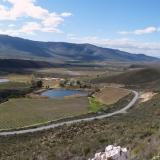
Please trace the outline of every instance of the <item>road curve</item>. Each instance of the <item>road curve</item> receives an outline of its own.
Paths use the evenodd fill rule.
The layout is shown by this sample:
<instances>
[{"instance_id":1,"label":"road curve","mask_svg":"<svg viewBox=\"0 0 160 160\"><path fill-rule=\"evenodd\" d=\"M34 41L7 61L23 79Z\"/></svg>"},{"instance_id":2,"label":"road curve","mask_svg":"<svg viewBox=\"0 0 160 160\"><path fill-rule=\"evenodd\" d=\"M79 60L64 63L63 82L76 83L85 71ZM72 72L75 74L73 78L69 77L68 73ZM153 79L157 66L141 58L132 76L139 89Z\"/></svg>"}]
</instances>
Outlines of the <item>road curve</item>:
<instances>
[{"instance_id":1,"label":"road curve","mask_svg":"<svg viewBox=\"0 0 160 160\"><path fill-rule=\"evenodd\" d=\"M98 115L93 117L80 119L76 120L66 121L67 122L62 122L55 124L50 124L47 126L43 126L35 128L25 129L16 131L12 131L0 132L0 136L19 135L21 134L32 133L45 130L52 129L56 127L62 126L66 124L67 125L68 125L84 121L91 121L97 119L101 119L113 116L119 114L126 113L126 111L134 105L137 101L139 97L139 96L138 92L134 91L131 91L134 93L134 97L128 105L121 109L112 113L110 113L103 115Z\"/></svg>"}]
</instances>

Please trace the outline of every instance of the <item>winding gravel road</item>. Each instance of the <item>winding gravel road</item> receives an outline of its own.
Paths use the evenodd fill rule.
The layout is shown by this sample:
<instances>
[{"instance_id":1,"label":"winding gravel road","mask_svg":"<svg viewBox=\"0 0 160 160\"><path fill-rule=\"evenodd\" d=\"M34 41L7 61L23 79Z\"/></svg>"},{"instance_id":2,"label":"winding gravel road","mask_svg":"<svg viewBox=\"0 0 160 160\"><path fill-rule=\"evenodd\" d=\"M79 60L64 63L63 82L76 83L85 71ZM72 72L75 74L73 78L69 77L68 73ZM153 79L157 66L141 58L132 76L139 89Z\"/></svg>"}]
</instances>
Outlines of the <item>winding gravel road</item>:
<instances>
[{"instance_id":1,"label":"winding gravel road","mask_svg":"<svg viewBox=\"0 0 160 160\"><path fill-rule=\"evenodd\" d=\"M134 91L132 91L134 94L134 98L132 100L128 105L121 109L112 113L110 113L103 115L96 116L88 118L79 119L77 120L73 120L65 122L61 122L56 124L50 124L47 126L43 126L35 128L27 129L25 129L17 131L12 131L0 132L0 136L18 135L22 134L31 133L32 133L45 130L52 129L56 127L62 126L66 124L67 125L68 125L84 121L91 121L97 119L101 119L113 116L119 114L127 113L125 112L134 105L137 101L139 97L139 96L138 92Z\"/></svg>"}]
</instances>

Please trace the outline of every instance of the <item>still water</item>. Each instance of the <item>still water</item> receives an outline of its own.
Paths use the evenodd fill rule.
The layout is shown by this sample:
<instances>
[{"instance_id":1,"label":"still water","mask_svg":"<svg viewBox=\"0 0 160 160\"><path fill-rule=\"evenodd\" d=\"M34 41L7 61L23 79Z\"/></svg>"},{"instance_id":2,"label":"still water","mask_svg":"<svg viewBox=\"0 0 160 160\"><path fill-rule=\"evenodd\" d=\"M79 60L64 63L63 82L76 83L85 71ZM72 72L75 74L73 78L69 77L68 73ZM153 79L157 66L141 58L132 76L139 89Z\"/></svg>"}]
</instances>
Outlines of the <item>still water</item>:
<instances>
[{"instance_id":1,"label":"still water","mask_svg":"<svg viewBox=\"0 0 160 160\"><path fill-rule=\"evenodd\" d=\"M75 96L73 95L87 96L88 93L84 91L77 90L65 89L51 89L53 90L48 90L42 93L41 95L49 98L57 98L57 99L66 97L67 96Z\"/></svg>"},{"instance_id":2,"label":"still water","mask_svg":"<svg viewBox=\"0 0 160 160\"><path fill-rule=\"evenodd\" d=\"M6 79L0 78L0 83L10 82L8 81L10 80Z\"/></svg>"}]
</instances>

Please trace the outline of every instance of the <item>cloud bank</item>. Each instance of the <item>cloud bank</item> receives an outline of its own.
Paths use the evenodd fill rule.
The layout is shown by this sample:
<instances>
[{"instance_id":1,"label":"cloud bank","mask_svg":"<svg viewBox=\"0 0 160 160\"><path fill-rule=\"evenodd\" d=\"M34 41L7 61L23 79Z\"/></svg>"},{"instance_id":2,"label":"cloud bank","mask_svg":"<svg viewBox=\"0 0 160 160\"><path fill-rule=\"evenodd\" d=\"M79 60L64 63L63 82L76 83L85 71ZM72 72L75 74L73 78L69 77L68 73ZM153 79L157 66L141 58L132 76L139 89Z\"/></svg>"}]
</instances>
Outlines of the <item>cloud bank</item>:
<instances>
[{"instance_id":1,"label":"cloud bank","mask_svg":"<svg viewBox=\"0 0 160 160\"><path fill-rule=\"evenodd\" d=\"M160 43L156 42L144 42L128 39L104 39L97 37L90 36L86 37L79 37L73 34L69 34L68 36L68 40L72 42L81 43L88 43L103 47L110 48L118 49L132 53L142 54L146 54L158 57L160 57Z\"/></svg>"},{"instance_id":2,"label":"cloud bank","mask_svg":"<svg viewBox=\"0 0 160 160\"><path fill-rule=\"evenodd\" d=\"M122 31L118 32L119 34L126 35L130 34L137 35L151 34L152 33L160 32L160 28L152 26L151 27L147 27L143 29L139 29L132 31Z\"/></svg>"},{"instance_id":3,"label":"cloud bank","mask_svg":"<svg viewBox=\"0 0 160 160\"><path fill-rule=\"evenodd\" d=\"M47 32L60 32L60 29L59 31L58 26L64 22L64 18L68 17L72 15L72 13L67 12L61 13L59 14L54 12L50 12L46 9L45 9L40 6L36 5L36 1L34 0L2 0L5 2L10 4L11 6L12 7L7 7L7 5L0 5L0 21L9 21L16 22L21 19L23 18L24 19L30 18L31 19L30 21L26 21L20 28L16 29L10 29L0 30L0 33L3 34L15 35L24 34L32 34L36 31Z\"/></svg>"}]
</instances>

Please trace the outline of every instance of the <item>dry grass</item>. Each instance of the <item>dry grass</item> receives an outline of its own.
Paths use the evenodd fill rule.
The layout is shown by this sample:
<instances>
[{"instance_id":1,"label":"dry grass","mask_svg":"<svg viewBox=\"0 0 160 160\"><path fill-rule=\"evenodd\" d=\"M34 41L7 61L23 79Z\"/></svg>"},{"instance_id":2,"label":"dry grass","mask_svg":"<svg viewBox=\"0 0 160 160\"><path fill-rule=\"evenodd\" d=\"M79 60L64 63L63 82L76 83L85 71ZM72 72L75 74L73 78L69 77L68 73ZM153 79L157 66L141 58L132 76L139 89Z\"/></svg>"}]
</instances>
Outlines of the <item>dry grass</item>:
<instances>
[{"instance_id":1,"label":"dry grass","mask_svg":"<svg viewBox=\"0 0 160 160\"><path fill-rule=\"evenodd\" d=\"M16 99L12 99L7 102L0 105L0 130L5 129L10 129L24 127L32 125L34 125L47 122L47 121L51 121L59 119L66 118L72 116L77 116L83 114L88 113L88 101L87 97L82 97L80 98L73 98L61 100L45 99L32 99L26 98Z\"/></svg>"},{"instance_id":2,"label":"dry grass","mask_svg":"<svg viewBox=\"0 0 160 160\"><path fill-rule=\"evenodd\" d=\"M22 75L14 74L10 74L8 77L9 80L15 82L17 82L30 83L32 79L33 80L36 78L32 75Z\"/></svg>"},{"instance_id":3,"label":"dry grass","mask_svg":"<svg viewBox=\"0 0 160 160\"><path fill-rule=\"evenodd\" d=\"M96 100L103 104L109 105L113 104L117 102L121 99L126 96L131 92L127 90L122 88L106 87L102 89L101 90L101 91L95 94L95 96Z\"/></svg>"}]
</instances>

